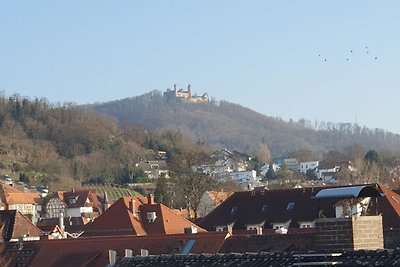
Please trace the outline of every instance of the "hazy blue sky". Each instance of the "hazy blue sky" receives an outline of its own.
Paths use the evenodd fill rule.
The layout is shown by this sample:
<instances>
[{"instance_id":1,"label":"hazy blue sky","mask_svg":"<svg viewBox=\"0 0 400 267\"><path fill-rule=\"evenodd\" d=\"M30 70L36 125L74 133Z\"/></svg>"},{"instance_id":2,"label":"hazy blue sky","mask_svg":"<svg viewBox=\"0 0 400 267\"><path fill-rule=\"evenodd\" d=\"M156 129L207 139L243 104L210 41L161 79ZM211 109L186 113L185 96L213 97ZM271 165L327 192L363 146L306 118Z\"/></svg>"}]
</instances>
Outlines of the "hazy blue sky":
<instances>
[{"instance_id":1,"label":"hazy blue sky","mask_svg":"<svg viewBox=\"0 0 400 267\"><path fill-rule=\"evenodd\" d=\"M354 122L373 128L377 127L400 133L399 107L400 93L400 1L314 1L310 0L296 1L235 1L231 0L187 1L162 0L157 1L9 1L0 1L0 89L8 95L15 93L31 97L44 97L53 102L93 103L119 99L140 95L154 89L164 90L175 83L184 88L191 82L193 90L199 94L206 92L213 98L237 103L270 116L296 120L303 118L313 121Z\"/></svg>"}]
</instances>

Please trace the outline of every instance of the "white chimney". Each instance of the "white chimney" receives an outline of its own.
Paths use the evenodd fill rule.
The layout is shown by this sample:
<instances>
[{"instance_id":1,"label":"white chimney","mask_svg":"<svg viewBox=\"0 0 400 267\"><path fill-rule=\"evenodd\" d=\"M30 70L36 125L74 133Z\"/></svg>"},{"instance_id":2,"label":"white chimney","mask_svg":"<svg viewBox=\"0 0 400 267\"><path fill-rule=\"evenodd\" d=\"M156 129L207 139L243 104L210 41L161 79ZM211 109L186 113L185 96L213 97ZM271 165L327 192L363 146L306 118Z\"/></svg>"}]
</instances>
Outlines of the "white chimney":
<instances>
[{"instance_id":1,"label":"white chimney","mask_svg":"<svg viewBox=\"0 0 400 267\"><path fill-rule=\"evenodd\" d=\"M198 231L197 227L195 227L191 225L191 226L184 228L184 233L187 234L193 234L198 233Z\"/></svg>"},{"instance_id":2,"label":"white chimney","mask_svg":"<svg viewBox=\"0 0 400 267\"><path fill-rule=\"evenodd\" d=\"M61 229L63 233L61 234L63 234L63 238L65 238L64 234L65 232L64 217L64 216L63 212L60 212L59 223L60 229Z\"/></svg>"},{"instance_id":3,"label":"white chimney","mask_svg":"<svg viewBox=\"0 0 400 267\"><path fill-rule=\"evenodd\" d=\"M130 249L125 249L125 257L132 257L133 255L133 251Z\"/></svg>"},{"instance_id":4,"label":"white chimney","mask_svg":"<svg viewBox=\"0 0 400 267\"><path fill-rule=\"evenodd\" d=\"M129 202L129 209L132 214L133 214L133 217L136 217L135 201L133 198L132 198L131 199Z\"/></svg>"},{"instance_id":5,"label":"white chimney","mask_svg":"<svg viewBox=\"0 0 400 267\"><path fill-rule=\"evenodd\" d=\"M145 249L141 249L141 256L148 256L149 255L149 251Z\"/></svg>"},{"instance_id":6,"label":"white chimney","mask_svg":"<svg viewBox=\"0 0 400 267\"><path fill-rule=\"evenodd\" d=\"M114 266L116 262L116 258L117 254L116 251L112 250L109 250L109 265L107 265L111 267Z\"/></svg>"}]
</instances>

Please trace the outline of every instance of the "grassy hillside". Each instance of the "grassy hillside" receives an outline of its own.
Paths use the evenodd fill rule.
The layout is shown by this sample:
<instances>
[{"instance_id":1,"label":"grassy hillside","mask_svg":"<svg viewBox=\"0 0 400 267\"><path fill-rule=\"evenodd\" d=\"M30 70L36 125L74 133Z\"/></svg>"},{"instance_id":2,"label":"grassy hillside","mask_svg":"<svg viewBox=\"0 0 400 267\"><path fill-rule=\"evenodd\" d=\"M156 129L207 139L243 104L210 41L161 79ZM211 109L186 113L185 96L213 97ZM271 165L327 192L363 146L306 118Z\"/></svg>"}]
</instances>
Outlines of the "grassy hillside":
<instances>
[{"instance_id":1,"label":"grassy hillside","mask_svg":"<svg viewBox=\"0 0 400 267\"><path fill-rule=\"evenodd\" d=\"M95 189L97 193L99 196L103 196L106 191L109 198L112 202L114 202L120 198L126 196L139 196L141 195L137 192L133 190L125 188L114 187L98 185L89 185L84 187L84 188L89 189Z\"/></svg>"}]
</instances>

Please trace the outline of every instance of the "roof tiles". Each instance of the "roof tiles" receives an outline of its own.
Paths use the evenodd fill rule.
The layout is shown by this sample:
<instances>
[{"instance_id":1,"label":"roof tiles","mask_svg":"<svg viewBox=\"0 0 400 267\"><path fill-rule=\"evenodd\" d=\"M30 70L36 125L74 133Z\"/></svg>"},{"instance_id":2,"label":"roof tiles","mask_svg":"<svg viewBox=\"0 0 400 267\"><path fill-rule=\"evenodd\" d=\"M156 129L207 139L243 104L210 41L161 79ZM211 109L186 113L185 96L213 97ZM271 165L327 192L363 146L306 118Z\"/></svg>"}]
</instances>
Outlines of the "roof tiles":
<instances>
[{"instance_id":1,"label":"roof tiles","mask_svg":"<svg viewBox=\"0 0 400 267\"><path fill-rule=\"evenodd\" d=\"M94 236L123 235L137 235L160 234L175 234L184 233L184 229L191 226L197 228L200 233L206 231L171 210L162 204L154 203L149 205L146 198L138 197L123 197L117 201L100 216L91 223L87 224L84 230L85 231L84 236ZM155 214L155 220L149 220L150 212ZM133 200L134 205L134 209L132 210L131 200Z\"/></svg>"}]
</instances>

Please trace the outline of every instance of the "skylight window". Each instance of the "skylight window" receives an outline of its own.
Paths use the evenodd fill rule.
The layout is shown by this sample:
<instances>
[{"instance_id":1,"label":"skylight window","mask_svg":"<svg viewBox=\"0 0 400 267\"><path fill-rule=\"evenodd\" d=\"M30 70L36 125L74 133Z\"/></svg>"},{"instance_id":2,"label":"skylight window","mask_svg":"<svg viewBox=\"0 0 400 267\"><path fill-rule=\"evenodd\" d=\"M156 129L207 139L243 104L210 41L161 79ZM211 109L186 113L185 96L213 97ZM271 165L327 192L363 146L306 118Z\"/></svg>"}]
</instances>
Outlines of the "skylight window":
<instances>
[{"instance_id":1,"label":"skylight window","mask_svg":"<svg viewBox=\"0 0 400 267\"><path fill-rule=\"evenodd\" d=\"M231 211L231 215L233 215L237 213L237 207L236 206L232 208Z\"/></svg>"},{"instance_id":2,"label":"skylight window","mask_svg":"<svg viewBox=\"0 0 400 267\"><path fill-rule=\"evenodd\" d=\"M295 203L293 202L289 202L286 209L288 211L292 211L294 209L295 205Z\"/></svg>"},{"instance_id":3,"label":"skylight window","mask_svg":"<svg viewBox=\"0 0 400 267\"><path fill-rule=\"evenodd\" d=\"M268 210L268 205L263 205L261 209L261 213L263 214L266 214Z\"/></svg>"}]
</instances>

